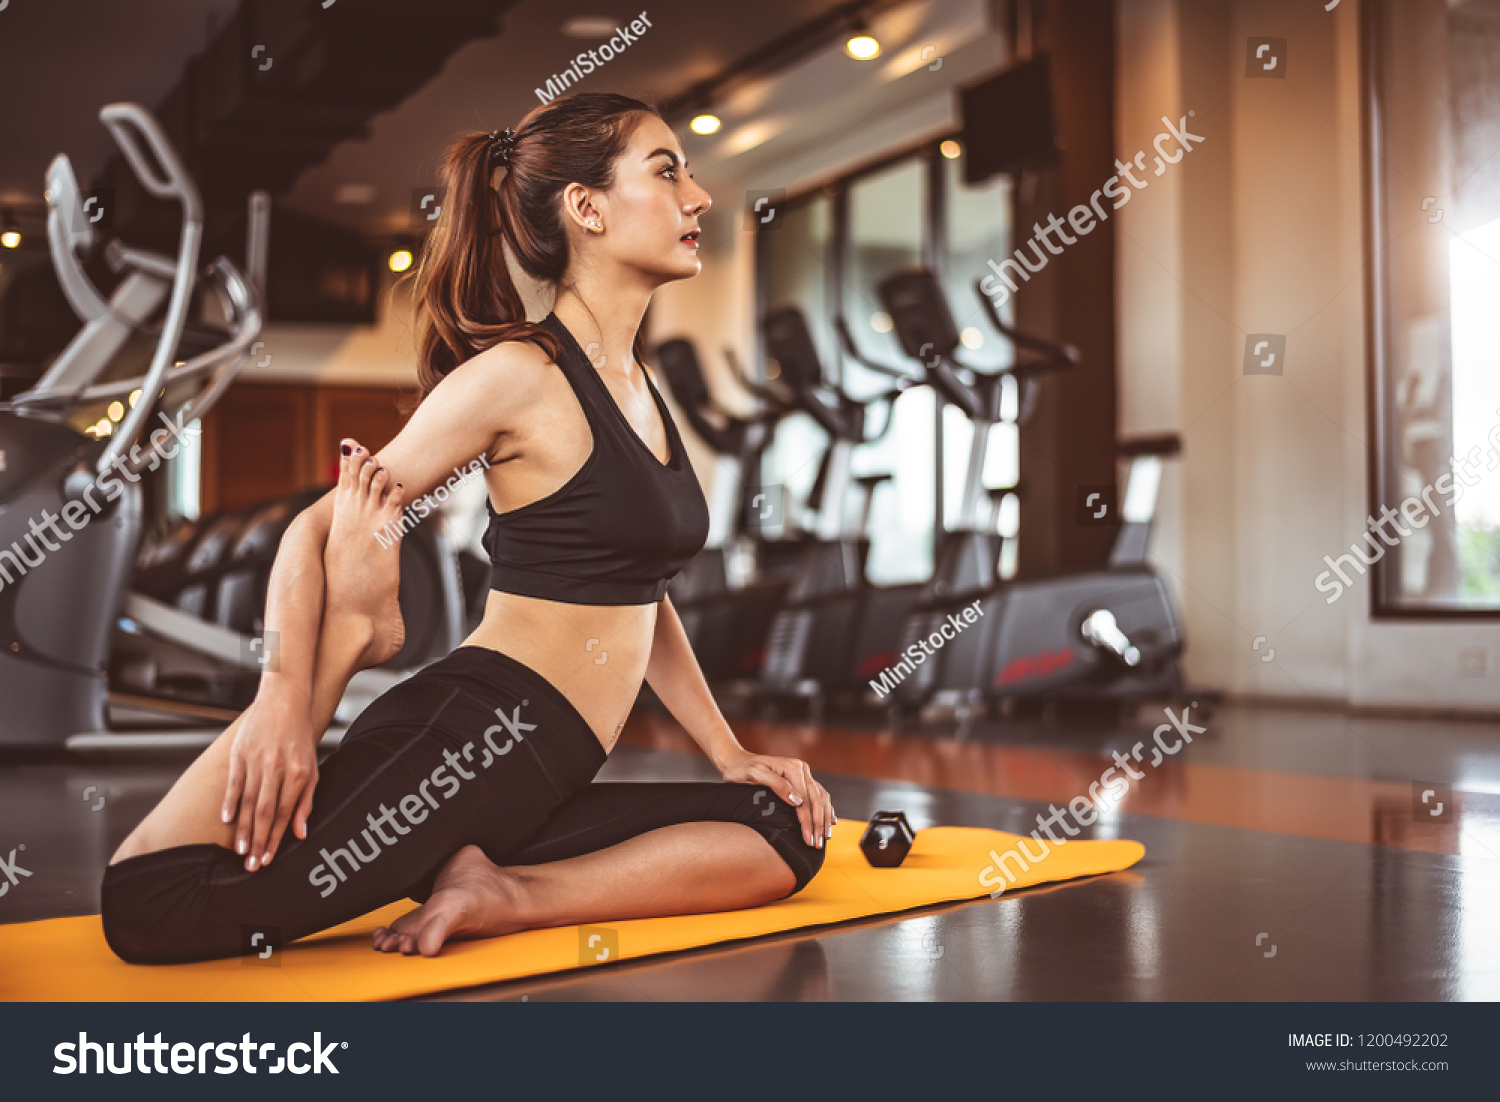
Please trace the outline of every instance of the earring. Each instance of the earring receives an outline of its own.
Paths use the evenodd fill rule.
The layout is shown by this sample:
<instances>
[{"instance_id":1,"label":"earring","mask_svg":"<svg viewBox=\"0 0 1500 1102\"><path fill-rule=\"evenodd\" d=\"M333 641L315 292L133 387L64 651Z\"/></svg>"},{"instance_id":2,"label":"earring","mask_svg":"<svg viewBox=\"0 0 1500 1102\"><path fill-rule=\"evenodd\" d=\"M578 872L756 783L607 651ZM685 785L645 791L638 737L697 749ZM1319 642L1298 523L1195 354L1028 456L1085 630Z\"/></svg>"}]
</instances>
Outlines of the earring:
<instances>
[{"instance_id":1,"label":"earring","mask_svg":"<svg viewBox=\"0 0 1500 1102\"><path fill-rule=\"evenodd\" d=\"M600 231L601 227L597 221L587 223L589 227L596 232Z\"/></svg>"}]
</instances>

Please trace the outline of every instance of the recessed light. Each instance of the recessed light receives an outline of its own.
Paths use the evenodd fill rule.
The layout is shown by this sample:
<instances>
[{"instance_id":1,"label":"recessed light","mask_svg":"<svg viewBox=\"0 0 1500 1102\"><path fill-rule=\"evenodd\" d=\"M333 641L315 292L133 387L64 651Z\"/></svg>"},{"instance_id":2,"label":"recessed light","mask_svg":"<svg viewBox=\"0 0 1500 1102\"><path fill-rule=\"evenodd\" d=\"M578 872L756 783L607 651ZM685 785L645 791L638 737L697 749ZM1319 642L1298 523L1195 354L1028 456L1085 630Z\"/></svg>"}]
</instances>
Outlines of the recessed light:
<instances>
[{"instance_id":1,"label":"recessed light","mask_svg":"<svg viewBox=\"0 0 1500 1102\"><path fill-rule=\"evenodd\" d=\"M581 39L607 38L615 33L618 23L616 19L606 16L577 16L569 19L561 26L562 33L569 37Z\"/></svg>"},{"instance_id":2,"label":"recessed light","mask_svg":"<svg viewBox=\"0 0 1500 1102\"><path fill-rule=\"evenodd\" d=\"M876 39L866 34L861 34L852 37L845 43L845 51L849 56L858 60L871 60L880 54L880 45Z\"/></svg>"},{"instance_id":3,"label":"recessed light","mask_svg":"<svg viewBox=\"0 0 1500 1102\"><path fill-rule=\"evenodd\" d=\"M721 126L721 121L719 117L711 114L700 114L692 119L690 127L694 133L701 135L708 135L717 132Z\"/></svg>"},{"instance_id":4,"label":"recessed light","mask_svg":"<svg viewBox=\"0 0 1500 1102\"><path fill-rule=\"evenodd\" d=\"M376 189L374 185L362 183L341 184L336 190L335 201L341 204L366 204L371 202L375 199Z\"/></svg>"},{"instance_id":5,"label":"recessed light","mask_svg":"<svg viewBox=\"0 0 1500 1102\"><path fill-rule=\"evenodd\" d=\"M961 146L957 141L950 139L942 142L939 147L942 155L947 159L957 159L961 154Z\"/></svg>"}]
</instances>

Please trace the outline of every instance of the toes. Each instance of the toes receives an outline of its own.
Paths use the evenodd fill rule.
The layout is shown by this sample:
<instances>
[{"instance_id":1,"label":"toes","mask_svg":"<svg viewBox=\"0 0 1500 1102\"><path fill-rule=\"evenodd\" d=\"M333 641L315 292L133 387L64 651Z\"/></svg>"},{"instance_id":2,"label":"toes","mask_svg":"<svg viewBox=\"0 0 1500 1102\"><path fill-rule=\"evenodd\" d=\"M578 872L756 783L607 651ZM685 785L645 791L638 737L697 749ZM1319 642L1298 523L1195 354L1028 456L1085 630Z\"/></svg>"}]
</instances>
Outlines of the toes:
<instances>
[{"instance_id":1,"label":"toes","mask_svg":"<svg viewBox=\"0 0 1500 1102\"><path fill-rule=\"evenodd\" d=\"M339 470L339 489L347 491L353 487L355 474L358 468L358 443L351 438L344 438L341 442L341 454Z\"/></svg>"},{"instance_id":2,"label":"toes","mask_svg":"<svg viewBox=\"0 0 1500 1102\"><path fill-rule=\"evenodd\" d=\"M381 519L389 523L396 523L402 514L404 507L404 491L400 483L391 486L386 496Z\"/></svg>"},{"instance_id":3,"label":"toes","mask_svg":"<svg viewBox=\"0 0 1500 1102\"><path fill-rule=\"evenodd\" d=\"M426 957L436 956L447 939L450 929L456 921L457 915L441 914L436 916L422 927L416 940L416 948Z\"/></svg>"},{"instance_id":4,"label":"toes","mask_svg":"<svg viewBox=\"0 0 1500 1102\"><path fill-rule=\"evenodd\" d=\"M379 467L372 456L365 456L363 464L358 473L357 492L362 496L368 495L372 479Z\"/></svg>"}]
</instances>

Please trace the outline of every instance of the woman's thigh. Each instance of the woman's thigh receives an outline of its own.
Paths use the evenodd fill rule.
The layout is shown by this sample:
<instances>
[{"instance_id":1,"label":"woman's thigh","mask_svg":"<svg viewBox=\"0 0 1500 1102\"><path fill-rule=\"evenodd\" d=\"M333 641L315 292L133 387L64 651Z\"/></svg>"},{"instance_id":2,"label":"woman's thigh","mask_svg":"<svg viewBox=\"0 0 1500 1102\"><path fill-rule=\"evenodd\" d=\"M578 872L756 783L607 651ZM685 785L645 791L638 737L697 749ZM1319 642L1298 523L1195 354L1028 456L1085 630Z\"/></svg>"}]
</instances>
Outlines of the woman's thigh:
<instances>
[{"instance_id":1,"label":"woman's thigh","mask_svg":"<svg viewBox=\"0 0 1500 1102\"><path fill-rule=\"evenodd\" d=\"M517 849L578 789L586 786L604 753L574 712L516 670L468 656L456 663L443 661L395 687L368 707L321 769L306 839L288 838L272 864L250 873L232 851L216 845L185 845L129 858L107 869L103 897L106 934L124 959L205 959L243 952L249 930L263 933L263 943L279 944L322 930L408 895L462 845Z\"/></svg>"}]
</instances>

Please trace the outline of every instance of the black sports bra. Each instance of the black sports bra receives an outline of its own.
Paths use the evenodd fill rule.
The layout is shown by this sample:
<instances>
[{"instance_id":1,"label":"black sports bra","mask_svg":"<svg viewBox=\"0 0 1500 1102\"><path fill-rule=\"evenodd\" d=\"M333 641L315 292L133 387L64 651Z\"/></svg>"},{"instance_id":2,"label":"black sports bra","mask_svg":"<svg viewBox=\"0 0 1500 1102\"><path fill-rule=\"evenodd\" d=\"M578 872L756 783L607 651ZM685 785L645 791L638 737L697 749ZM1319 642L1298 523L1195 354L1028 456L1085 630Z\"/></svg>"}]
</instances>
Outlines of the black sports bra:
<instances>
[{"instance_id":1,"label":"black sports bra","mask_svg":"<svg viewBox=\"0 0 1500 1102\"><path fill-rule=\"evenodd\" d=\"M557 492L501 515L489 504L490 520L483 542L492 562L491 589L572 604L635 605L661 601L671 578L705 545L709 526L708 506L670 413L647 374L647 383L665 426L671 461L664 466L628 422L601 377L555 313L539 323L560 339L564 351L558 362L585 414L593 440L592 451L582 466Z\"/></svg>"}]
</instances>

